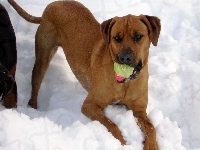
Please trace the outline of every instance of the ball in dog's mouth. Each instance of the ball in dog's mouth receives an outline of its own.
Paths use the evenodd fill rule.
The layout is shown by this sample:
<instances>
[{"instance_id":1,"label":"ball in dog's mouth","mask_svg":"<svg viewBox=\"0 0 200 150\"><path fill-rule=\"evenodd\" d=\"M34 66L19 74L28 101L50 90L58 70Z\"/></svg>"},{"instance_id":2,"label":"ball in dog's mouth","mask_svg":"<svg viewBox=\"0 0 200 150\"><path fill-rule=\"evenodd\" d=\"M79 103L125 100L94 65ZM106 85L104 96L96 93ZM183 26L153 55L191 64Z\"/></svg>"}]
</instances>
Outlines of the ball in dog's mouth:
<instances>
[{"instance_id":1,"label":"ball in dog's mouth","mask_svg":"<svg viewBox=\"0 0 200 150\"><path fill-rule=\"evenodd\" d=\"M141 69L142 69L142 63L141 60L135 68L125 64L120 64L116 62L114 62L114 66L115 78L116 79L118 83L124 83L126 79L127 80L132 80L138 77L139 74Z\"/></svg>"},{"instance_id":2,"label":"ball in dog's mouth","mask_svg":"<svg viewBox=\"0 0 200 150\"><path fill-rule=\"evenodd\" d=\"M114 62L114 66L115 76L116 80L121 83L122 82L127 78L128 78L133 74L134 68L125 64L120 64L116 62Z\"/></svg>"}]
</instances>

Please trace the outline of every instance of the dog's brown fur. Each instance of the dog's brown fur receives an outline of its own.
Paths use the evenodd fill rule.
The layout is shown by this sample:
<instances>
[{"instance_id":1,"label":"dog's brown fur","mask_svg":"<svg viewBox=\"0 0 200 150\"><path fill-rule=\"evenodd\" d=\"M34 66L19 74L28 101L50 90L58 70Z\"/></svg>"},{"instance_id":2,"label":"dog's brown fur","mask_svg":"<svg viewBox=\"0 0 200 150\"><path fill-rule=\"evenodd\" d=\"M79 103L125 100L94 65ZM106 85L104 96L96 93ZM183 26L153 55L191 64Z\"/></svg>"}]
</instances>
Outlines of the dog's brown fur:
<instances>
[{"instance_id":1,"label":"dog's brown fur","mask_svg":"<svg viewBox=\"0 0 200 150\"><path fill-rule=\"evenodd\" d=\"M117 125L104 115L102 111L105 107L120 99L120 104L126 105L128 109L133 111L134 116L138 118L138 122L144 134L145 139L144 146L144 150L157 150L158 148L156 141L156 132L153 126L147 117L146 110L148 99L148 64L147 66L150 43L152 42L156 47L160 31L160 20L156 17L143 15L139 16L128 15L124 17L116 17L103 22L101 25L97 22L89 10L79 3L72 1L64 1L62 2L54 2L48 5L39 21L23 17L28 21L38 23L40 23L36 35L36 59L32 77L32 96L29 105L34 108L37 108L37 98L39 89L43 78L52 57L55 53L58 46L62 46L69 64L73 72L84 88L88 91L88 95L82 107L82 112L87 116L93 120L97 120L104 124L112 134L124 144L126 143ZM138 76L133 80L128 80L123 83L118 83L114 77L114 72L113 65L120 53L126 50L131 51L132 59L129 65L137 68L138 63L140 63L141 70ZM8 0L18 12L22 9L12 0ZM134 41L136 33L142 34L142 38ZM116 41L115 36L121 37L122 41ZM24 16L22 12L22 17Z\"/></svg>"}]
</instances>

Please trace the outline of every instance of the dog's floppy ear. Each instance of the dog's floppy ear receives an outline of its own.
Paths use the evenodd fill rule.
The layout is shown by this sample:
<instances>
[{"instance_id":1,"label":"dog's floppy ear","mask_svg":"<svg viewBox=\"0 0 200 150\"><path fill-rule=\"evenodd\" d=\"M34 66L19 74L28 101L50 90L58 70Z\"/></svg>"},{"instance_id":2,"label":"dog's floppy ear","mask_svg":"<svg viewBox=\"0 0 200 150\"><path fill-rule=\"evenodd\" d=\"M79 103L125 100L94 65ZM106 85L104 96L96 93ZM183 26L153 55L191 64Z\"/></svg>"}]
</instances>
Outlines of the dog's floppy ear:
<instances>
[{"instance_id":1,"label":"dog's floppy ear","mask_svg":"<svg viewBox=\"0 0 200 150\"><path fill-rule=\"evenodd\" d=\"M158 39L160 34L161 27L160 23L160 19L154 16L142 15L140 15L141 17L142 22L147 26L149 32L149 36L151 41L154 46L157 46Z\"/></svg>"},{"instance_id":2,"label":"dog's floppy ear","mask_svg":"<svg viewBox=\"0 0 200 150\"><path fill-rule=\"evenodd\" d=\"M109 19L101 23L101 29L102 35L105 41L105 42L109 44L110 40L110 35L111 29L115 22L115 20L116 19L113 18Z\"/></svg>"}]
</instances>

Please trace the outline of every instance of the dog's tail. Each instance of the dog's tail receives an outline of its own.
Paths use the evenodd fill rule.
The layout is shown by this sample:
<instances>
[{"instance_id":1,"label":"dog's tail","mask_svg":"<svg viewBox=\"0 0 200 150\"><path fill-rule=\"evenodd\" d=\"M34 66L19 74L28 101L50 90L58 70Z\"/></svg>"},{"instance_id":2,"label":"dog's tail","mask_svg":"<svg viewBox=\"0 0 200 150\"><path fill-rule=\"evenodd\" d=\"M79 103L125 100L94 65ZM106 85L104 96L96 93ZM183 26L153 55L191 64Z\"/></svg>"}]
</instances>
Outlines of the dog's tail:
<instances>
[{"instance_id":1,"label":"dog's tail","mask_svg":"<svg viewBox=\"0 0 200 150\"><path fill-rule=\"evenodd\" d=\"M24 10L13 0L8 0L8 1L12 6L18 13L21 17L22 17L27 21L32 23L39 24L41 20L41 17L36 17L29 14Z\"/></svg>"}]
</instances>

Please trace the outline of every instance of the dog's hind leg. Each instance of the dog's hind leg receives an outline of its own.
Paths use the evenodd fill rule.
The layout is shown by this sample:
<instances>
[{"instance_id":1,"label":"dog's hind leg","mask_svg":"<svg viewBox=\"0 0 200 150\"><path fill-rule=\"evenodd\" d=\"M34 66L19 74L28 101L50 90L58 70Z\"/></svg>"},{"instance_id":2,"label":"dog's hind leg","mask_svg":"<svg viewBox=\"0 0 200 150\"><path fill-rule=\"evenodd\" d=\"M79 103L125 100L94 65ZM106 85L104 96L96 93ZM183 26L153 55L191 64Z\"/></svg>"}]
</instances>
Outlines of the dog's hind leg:
<instances>
[{"instance_id":1,"label":"dog's hind leg","mask_svg":"<svg viewBox=\"0 0 200 150\"><path fill-rule=\"evenodd\" d=\"M35 43L35 56L36 58L34 66L32 73L32 89L31 98L28 104L33 108L37 109L37 100L38 94L42 81L47 70L50 62L52 58L57 50L58 46L57 39L58 39L55 28L49 24L46 25L41 25L39 26L36 34Z\"/></svg>"}]
</instances>

